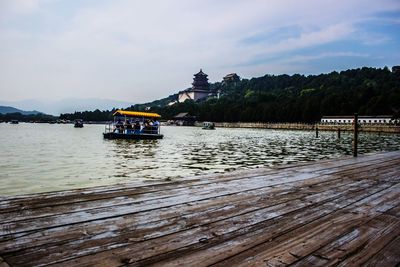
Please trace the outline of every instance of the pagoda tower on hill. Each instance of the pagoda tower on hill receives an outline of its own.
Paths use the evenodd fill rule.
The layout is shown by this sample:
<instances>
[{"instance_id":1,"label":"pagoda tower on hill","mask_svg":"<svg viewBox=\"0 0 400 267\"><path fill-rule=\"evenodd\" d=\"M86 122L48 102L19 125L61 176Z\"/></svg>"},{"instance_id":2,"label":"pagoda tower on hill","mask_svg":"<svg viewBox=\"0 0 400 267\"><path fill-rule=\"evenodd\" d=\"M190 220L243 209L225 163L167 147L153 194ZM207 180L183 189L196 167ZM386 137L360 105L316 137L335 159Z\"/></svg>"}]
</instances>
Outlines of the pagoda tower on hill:
<instances>
[{"instance_id":1,"label":"pagoda tower on hill","mask_svg":"<svg viewBox=\"0 0 400 267\"><path fill-rule=\"evenodd\" d=\"M209 91L208 75L203 72L201 68L200 71L196 74L194 74L194 76L192 86L192 90L198 91L200 90L205 91Z\"/></svg>"},{"instance_id":2,"label":"pagoda tower on hill","mask_svg":"<svg viewBox=\"0 0 400 267\"><path fill-rule=\"evenodd\" d=\"M198 101L199 100L208 97L210 94L210 85L208 81L208 75L203 72L201 68L200 71L194 75L192 86L192 88L190 88L179 93L178 103L179 102L183 102L189 99L190 100Z\"/></svg>"}]
</instances>

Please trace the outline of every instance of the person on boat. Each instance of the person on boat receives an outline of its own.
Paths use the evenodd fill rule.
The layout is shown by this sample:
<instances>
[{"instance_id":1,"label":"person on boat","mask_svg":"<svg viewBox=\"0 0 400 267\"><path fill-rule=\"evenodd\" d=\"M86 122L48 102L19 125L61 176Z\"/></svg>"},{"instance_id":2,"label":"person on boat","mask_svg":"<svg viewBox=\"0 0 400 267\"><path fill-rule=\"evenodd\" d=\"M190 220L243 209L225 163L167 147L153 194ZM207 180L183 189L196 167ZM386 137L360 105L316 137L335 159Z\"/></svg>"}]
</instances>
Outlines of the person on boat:
<instances>
[{"instance_id":1,"label":"person on boat","mask_svg":"<svg viewBox=\"0 0 400 267\"><path fill-rule=\"evenodd\" d=\"M150 133L151 131L151 127L150 122L149 120L145 120L144 122L144 126L142 130L142 132L146 133Z\"/></svg>"},{"instance_id":2,"label":"person on boat","mask_svg":"<svg viewBox=\"0 0 400 267\"><path fill-rule=\"evenodd\" d=\"M139 120L136 120L134 126L134 133L136 134L140 133L141 129L141 126Z\"/></svg>"},{"instance_id":3,"label":"person on boat","mask_svg":"<svg viewBox=\"0 0 400 267\"><path fill-rule=\"evenodd\" d=\"M156 119L153 123L153 128L152 126L153 130L153 133L158 134L159 125L160 125L159 121L157 120Z\"/></svg>"},{"instance_id":4,"label":"person on boat","mask_svg":"<svg viewBox=\"0 0 400 267\"><path fill-rule=\"evenodd\" d=\"M124 128L123 123L121 120L122 119L118 119L117 123L116 124L116 128L115 130L119 133L123 133Z\"/></svg>"},{"instance_id":5,"label":"person on boat","mask_svg":"<svg viewBox=\"0 0 400 267\"><path fill-rule=\"evenodd\" d=\"M125 127L127 134L130 134L131 133L133 128L131 123L130 120L127 120L125 123Z\"/></svg>"}]
</instances>

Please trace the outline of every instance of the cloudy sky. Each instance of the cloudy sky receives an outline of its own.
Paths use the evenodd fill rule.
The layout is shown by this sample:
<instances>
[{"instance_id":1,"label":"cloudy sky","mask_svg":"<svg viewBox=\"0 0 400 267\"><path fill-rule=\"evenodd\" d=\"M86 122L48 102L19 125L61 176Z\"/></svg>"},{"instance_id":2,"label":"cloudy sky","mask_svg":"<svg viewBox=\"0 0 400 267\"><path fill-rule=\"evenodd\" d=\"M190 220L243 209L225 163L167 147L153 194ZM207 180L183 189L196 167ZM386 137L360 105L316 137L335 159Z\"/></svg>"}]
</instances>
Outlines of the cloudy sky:
<instances>
[{"instance_id":1,"label":"cloudy sky","mask_svg":"<svg viewBox=\"0 0 400 267\"><path fill-rule=\"evenodd\" d=\"M0 0L0 100L14 101L30 98L54 100L69 97L86 98L90 97L115 99L138 103L161 98L190 86L193 74L201 68L209 75L210 81L220 81L225 74L235 72L242 77L248 78L271 74L293 73L314 74L365 66L378 67L400 65L400 0L249 0L80 0Z\"/></svg>"}]
</instances>

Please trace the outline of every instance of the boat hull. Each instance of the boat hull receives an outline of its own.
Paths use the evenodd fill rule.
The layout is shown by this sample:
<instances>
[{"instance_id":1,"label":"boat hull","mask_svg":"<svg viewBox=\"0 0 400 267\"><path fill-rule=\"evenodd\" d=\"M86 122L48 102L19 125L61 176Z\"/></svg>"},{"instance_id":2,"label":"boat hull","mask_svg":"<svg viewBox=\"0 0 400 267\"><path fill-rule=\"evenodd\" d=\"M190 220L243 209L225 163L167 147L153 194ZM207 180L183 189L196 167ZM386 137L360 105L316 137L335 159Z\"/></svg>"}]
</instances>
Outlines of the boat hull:
<instances>
[{"instance_id":1,"label":"boat hull","mask_svg":"<svg viewBox=\"0 0 400 267\"><path fill-rule=\"evenodd\" d=\"M103 133L103 137L106 139L123 139L142 140L147 140L162 139L164 135L160 134L149 134L145 133L135 134L130 134L118 133L110 132L108 133Z\"/></svg>"}]
</instances>

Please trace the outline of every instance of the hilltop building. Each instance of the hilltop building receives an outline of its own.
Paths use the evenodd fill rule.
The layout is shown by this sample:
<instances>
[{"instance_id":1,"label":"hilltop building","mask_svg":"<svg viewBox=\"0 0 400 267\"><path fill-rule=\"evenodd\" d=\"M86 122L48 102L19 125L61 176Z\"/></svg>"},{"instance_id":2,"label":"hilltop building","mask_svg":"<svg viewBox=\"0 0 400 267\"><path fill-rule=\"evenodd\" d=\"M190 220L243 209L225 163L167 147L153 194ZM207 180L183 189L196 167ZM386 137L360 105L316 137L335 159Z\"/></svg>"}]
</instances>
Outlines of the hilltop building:
<instances>
[{"instance_id":1,"label":"hilltop building","mask_svg":"<svg viewBox=\"0 0 400 267\"><path fill-rule=\"evenodd\" d=\"M229 73L231 74L227 74L224 78L223 76L223 80L222 83L225 84L235 84L240 81L240 77L235 73Z\"/></svg>"},{"instance_id":2,"label":"hilltop building","mask_svg":"<svg viewBox=\"0 0 400 267\"><path fill-rule=\"evenodd\" d=\"M194 74L193 82L192 87L183 91L179 92L178 102L181 103L189 99L190 100L196 101L210 97L214 97L219 98L222 92L221 90L222 88L221 86L215 87L215 85L213 89L210 89L210 85L208 81L208 75L206 74L200 68L200 72ZM223 79L222 84L229 85L234 85L240 81L240 77L235 73L231 73L226 75ZM168 105L176 104L172 102Z\"/></svg>"},{"instance_id":3,"label":"hilltop building","mask_svg":"<svg viewBox=\"0 0 400 267\"><path fill-rule=\"evenodd\" d=\"M209 96L210 92L210 86L208 82L207 74L205 74L200 68L200 72L194 75L192 86L193 87L183 91L179 92L178 102L182 103L183 102L189 99L190 100L199 101L197 100L203 99Z\"/></svg>"},{"instance_id":4,"label":"hilltop building","mask_svg":"<svg viewBox=\"0 0 400 267\"><path fill-rule=\"evenodd\" d=\"M195 116L191 116L189 113L185 112L186 113L180 113L175 116L174 117L174 123L179 126L193 126L195 122L196 118Z\"/></svg>"}]
</instances>

